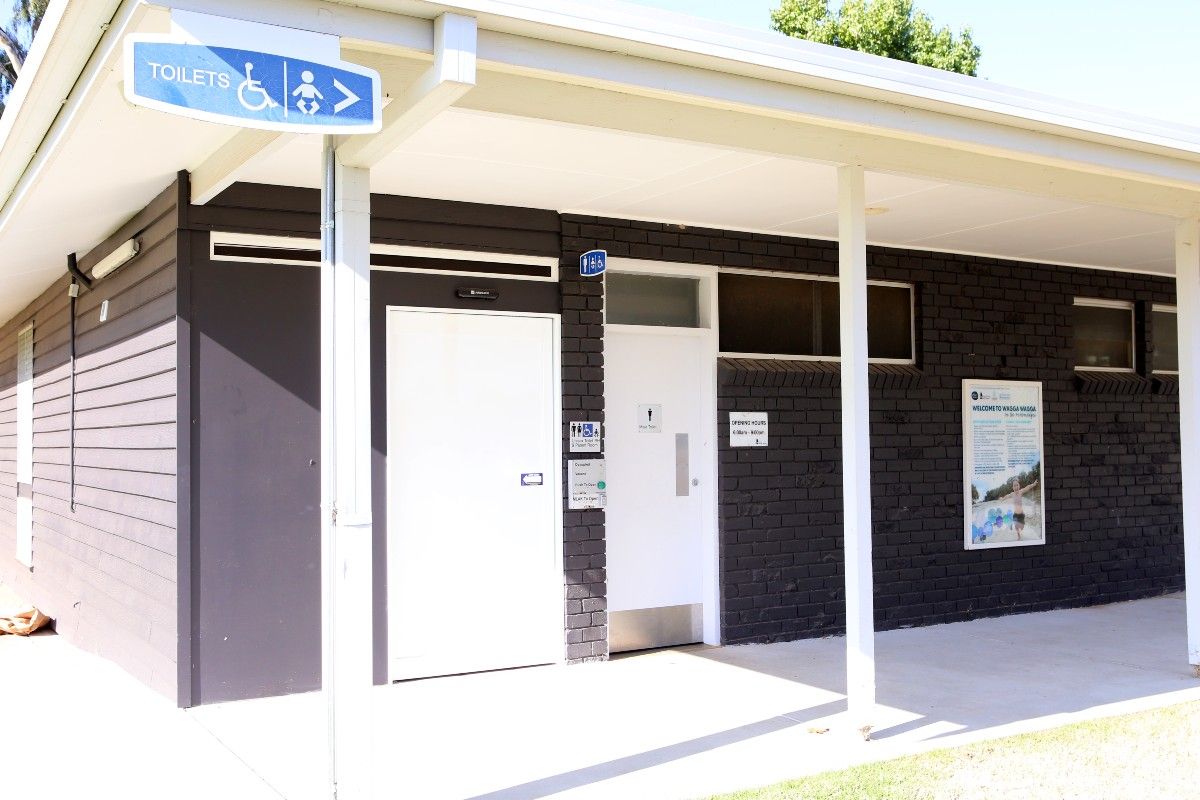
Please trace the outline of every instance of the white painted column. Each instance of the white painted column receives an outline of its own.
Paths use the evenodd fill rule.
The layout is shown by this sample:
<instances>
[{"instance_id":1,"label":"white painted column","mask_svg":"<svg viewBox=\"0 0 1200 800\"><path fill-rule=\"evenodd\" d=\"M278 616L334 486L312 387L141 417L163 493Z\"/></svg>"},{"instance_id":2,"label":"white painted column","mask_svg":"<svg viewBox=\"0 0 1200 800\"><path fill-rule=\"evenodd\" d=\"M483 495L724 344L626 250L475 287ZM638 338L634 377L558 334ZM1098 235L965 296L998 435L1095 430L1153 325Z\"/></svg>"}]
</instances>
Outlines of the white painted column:
<instances>
[{"instance_id":1,"label":"white painted column","mask_svg":"<svg viewBox=\"0 0 1200 800\"><path fill-rule=\"evenodd\" d=\"M372 727L370 693L373 678L370 349L370 214L369 169L346 167L337 162L332 140L326 137L322 207L323 258L321 287L322 393L323 622L323 684L328 706L331 793L340 800L354 800L371 796Z\"/></svg>"},{"instance_id":2,"label":"white painted column","mask_svg":"<svg viewBox=\"0 0 1200 800\"><path fill-rule=\"evenodd\" d=\"M869 419L867 325L866 232L864 169L860 166L840 166L838 172L839 276L841 370L842 454L845 562L847 695L850 720L856 726L869 724L875 703L875 687Z\"/></svg>"},{"instance_id":3,"label":"white painted column","mask_svg":"<svg viewBox=\"0 0 1200 800\"><path fill-rule=\"evenodd\" d=\"M1188 656L1189 663L1197 666L1200 675L1200 220L1190 219L1179 222L1176 229L1176 276L1179 361L1179 400L1180 412L1183 530L1185 550L1185 574Z\"/></svg>"}]
</instances>

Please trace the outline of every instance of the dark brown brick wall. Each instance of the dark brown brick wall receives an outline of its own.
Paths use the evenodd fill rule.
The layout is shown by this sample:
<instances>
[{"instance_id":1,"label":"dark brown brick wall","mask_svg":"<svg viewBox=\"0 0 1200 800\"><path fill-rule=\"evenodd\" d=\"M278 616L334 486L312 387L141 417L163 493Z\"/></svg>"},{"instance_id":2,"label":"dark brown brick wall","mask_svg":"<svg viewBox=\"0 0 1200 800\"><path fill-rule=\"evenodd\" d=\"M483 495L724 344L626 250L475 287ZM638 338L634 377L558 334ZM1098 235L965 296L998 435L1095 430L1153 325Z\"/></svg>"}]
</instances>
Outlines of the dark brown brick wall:
<instances>
[{"instance_id":1,"label":"dark brown brick wall","mask_svg":"<svg viewBox=\"0 0 1200 800\"><path fill-rule=\"evenodd\" d=\"M870 248L869 277L914 283L917 303L918 366L899 375L873 369L871 411L876 623L882 629L1130 599L1182 588L1178 408L1171 383L1146 379L1149 333L1143 304L1174 301L1173 281L1158 277L1009 262L964 256ZM721 426L720 474L722 633L725 642L775 641L839 632L844 626L841 520L840 408L836 373L786 362L723 362L719 403ZM961 379L969 377L1043 381L1048 544L1038 547L964 551L962 525ZM836 243L697 229L663 224L567 216L562 223L567 256L600 246L617 256L829 275L836 271ZM1073 372L1071 305L1076 295L1138 301L1142 334L1140 375L1130 380L1082 379ZM727 421L729 410L769 412L771 447L729 450Z\"/></svg>"},{"instance_id":2,"label":"dark brown brick wall","mask_svg":"<svg viewBox=\"0 0 1200 800\"><path fill-rule=\"evenodd\" d=\"M603 420L604 406L603 362L603 282L597 278L580 277L578 253L565 246L559 275L562 298L562 366L564 476L568 473L566 462L572 458L594 458L601 454L571 455L569 451L569 424L573 421ZM602 660L607 657L606 557L603 510L568 510L566 496L566 483L564 479L564 580L566 588L566 620L567 658L572 661Z\"/></svg>"}]
</instances>

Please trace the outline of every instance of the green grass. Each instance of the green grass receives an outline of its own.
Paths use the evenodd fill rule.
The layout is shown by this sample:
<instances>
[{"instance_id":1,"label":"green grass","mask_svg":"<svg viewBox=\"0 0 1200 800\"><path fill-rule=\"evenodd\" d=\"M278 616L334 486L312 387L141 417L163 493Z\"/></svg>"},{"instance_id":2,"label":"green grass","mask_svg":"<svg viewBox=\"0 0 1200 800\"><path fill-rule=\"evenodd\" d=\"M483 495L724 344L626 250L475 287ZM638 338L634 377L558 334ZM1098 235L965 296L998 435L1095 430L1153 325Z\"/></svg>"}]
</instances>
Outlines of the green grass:
<instances>
[{"instance_id":1,"label":"green grass","mask_svg":"<svg viewBox=\"0 0 1200 800\"><path fill-rule=\"evenodd\" d=\"M1189 703L1145 712L1069 725L1051 730L936 751L824 773L767 787L718 796L723 800L1141 800L1200 797L1200 703Z\"/></svg>"}]
</instances>

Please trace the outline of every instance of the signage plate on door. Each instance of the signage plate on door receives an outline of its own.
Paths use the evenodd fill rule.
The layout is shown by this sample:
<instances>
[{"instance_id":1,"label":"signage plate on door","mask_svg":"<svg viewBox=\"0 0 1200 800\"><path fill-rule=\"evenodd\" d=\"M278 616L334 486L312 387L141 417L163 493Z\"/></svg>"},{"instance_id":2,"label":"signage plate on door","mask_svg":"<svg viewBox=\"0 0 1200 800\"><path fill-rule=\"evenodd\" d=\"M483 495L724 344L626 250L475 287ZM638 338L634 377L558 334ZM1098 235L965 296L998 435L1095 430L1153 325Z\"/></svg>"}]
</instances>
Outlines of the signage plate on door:
<instances>
[{"instance_id":1,"label":"signage plate on door","mask_svg":"<svg viewBox=\"0 0 1200 800\"><path fill-rule=\"evenodd\" d=\"M662 433L662 404L639 404L637 408L637 431L640 433Z\"/></svg>"}]
</instances>

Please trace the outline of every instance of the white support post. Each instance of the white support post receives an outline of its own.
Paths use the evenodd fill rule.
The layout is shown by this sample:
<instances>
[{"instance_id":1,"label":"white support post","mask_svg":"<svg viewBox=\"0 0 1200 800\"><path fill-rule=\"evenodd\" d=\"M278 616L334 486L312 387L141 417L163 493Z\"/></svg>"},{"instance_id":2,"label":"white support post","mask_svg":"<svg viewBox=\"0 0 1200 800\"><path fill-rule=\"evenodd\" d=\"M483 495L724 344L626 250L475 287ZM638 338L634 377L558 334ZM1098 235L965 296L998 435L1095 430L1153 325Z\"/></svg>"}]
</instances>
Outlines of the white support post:
<instances>
[{"instance_id":1,"label":"white support post","mask_svg":"<svg viewBox=\"0 0 1200 800\"><path fill-rule=\"evenodd\" d=\"M862 166L841 166L838 170L839 277L841 373L842 452L845 569L847 697L850 722L856 726L869 726L875 703L875 684L868 377L865 184Z\"/></svg>"},{"instance_id":2,"label":"white support post","mask_svg":"<svg viewBox=\"0 0 1200 800\"><path fill-rule=\"evenodd\" d=\"M1179 375L1179 394L1182 498L1188 654L1188 659L1200 677L1200 220L1188 219L1178 223L1176 230L1176 275Z\"/></svg>"},{"instance_id":3,"label":"white support post","mask_svg":"<svg viewBox=\"0 0 1200 800\"><path fill-rule=\"evenodd\" d=\"M326 139L322 207L323 258L321 287L322 385L321 393L323 549L323 684L328 704L331 795L342 800L370 797L371 785L372 726L370 692L373 679L370 352L370 202L368 169L345 167L338 162L331 137Z\"/></svg>"}]
</instances>

